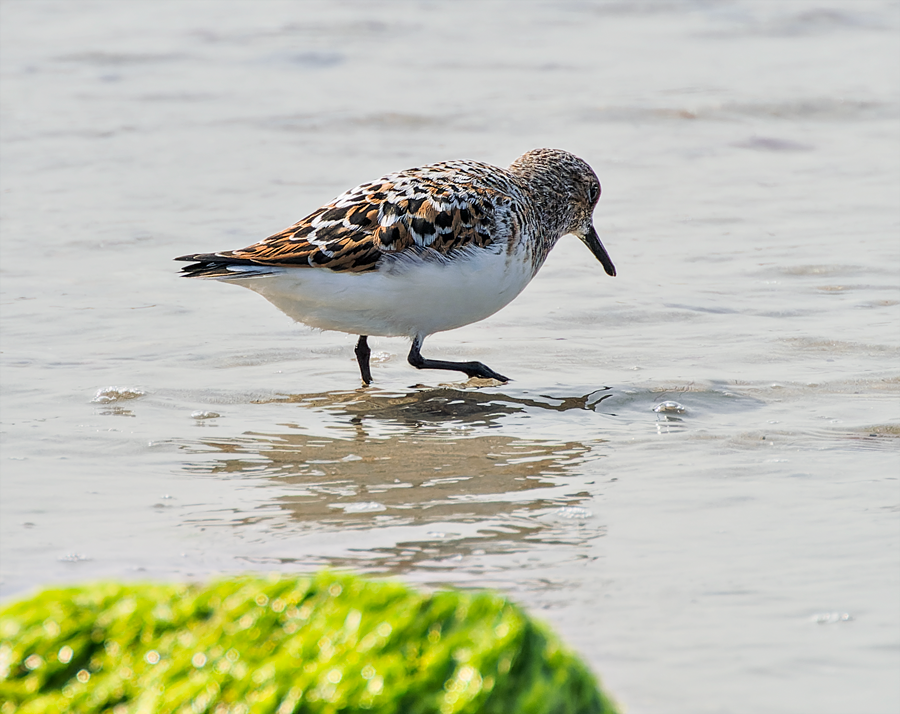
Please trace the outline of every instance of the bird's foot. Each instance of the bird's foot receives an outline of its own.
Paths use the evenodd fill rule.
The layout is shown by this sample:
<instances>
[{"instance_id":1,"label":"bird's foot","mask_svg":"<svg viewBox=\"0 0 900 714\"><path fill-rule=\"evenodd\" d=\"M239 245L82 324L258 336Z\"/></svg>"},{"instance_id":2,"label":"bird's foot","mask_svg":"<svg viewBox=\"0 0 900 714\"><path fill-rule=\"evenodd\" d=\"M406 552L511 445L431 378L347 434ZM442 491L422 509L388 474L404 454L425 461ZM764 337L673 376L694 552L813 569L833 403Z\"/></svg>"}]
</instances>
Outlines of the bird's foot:
<instances>
[{"instance_id":1,"label":"bird's foot","mask_svg":"<svg viewBox=\"0 0 900 714\"><path fill-rule=\"evenodd\" d=\"M471 378L490 379L502 382L510 382L508 378L494 371L482 363L478 362L471 362L467 363L461 363L462 369L467 376Z\"/></svg>"}]
</instances>

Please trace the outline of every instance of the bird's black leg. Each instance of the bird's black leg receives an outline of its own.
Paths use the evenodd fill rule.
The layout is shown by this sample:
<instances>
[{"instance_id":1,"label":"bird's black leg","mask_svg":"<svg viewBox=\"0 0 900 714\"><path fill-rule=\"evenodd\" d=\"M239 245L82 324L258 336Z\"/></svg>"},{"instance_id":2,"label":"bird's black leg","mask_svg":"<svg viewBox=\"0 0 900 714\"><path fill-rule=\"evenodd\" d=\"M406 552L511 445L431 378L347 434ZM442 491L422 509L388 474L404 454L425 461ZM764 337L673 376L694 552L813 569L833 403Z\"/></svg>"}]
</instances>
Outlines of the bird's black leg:
<instances>
[{"instance_id":1,"label":"bird's black leg","mask_svg":"<svg viewBox=\"0 0 900 714\"><path fill-rule=\"evenodd\" d=\"M508 383L509 379L495 372L481 362L474 361L470 362L457 362L427 359L421 356L420 351L424 337L416 336L408 356L408 362L418 369L435 369L459 371L463 372L469 377L477 377L493 379Z\"/></svg>"},{"instance_id":2,"label":"bird's black leg","mask_svg":"<svg viewBox=\"0 0 900 714\"><path fill-rule=\"evenodd\" d=\"M363 383L367 386L372 382L372 379L369 362L371 352L367 342L367 336L361 335L355 348L355 352L359 366Z\"/></svg>"}]
</instances>

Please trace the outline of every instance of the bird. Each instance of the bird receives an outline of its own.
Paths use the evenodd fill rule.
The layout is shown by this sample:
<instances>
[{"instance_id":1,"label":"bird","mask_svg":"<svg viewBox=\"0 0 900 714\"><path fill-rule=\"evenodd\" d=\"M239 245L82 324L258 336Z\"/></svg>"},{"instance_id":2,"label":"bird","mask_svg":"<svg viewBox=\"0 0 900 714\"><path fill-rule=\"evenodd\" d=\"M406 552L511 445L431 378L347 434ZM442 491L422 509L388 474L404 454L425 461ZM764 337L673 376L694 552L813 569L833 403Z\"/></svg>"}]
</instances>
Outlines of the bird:
<instances>
[{"instance_id":1,"label":"bird","mask_svg":"<svg viewBox=\"0 0 900 714\"><path fill-rule=\"evenodd\" d=\"M263 296L293 320L315 328L339 331L358 336L355 352L363 385L371 384L369 336L408 337L412 342L407 361L415 368L459 371L468 376L508 382L508 378L477 361L457 362L425 358L421 353L423 342L430 335L483 320L510 303L534 278L559 238L572 233L586 245L610 277L617 271L593 224L593 213L601 194L601 184L589 163L564 150L541 148L525 152L506 169L474 160L450 160L395 172L352 188L287 228L243 249L183 255L174 259L192 263L182 268L184 277L214 279L243 286Z\"/></svg>"}]
</instances>

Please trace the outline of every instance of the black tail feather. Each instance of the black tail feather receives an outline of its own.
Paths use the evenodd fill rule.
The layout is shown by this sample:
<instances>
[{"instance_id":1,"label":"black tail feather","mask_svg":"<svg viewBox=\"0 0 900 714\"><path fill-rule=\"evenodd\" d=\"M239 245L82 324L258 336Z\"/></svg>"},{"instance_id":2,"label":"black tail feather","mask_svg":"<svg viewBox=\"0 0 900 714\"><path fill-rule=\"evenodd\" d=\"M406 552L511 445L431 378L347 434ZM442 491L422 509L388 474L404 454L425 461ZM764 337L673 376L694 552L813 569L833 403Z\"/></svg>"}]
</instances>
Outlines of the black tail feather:
<instances>
[{"instance_id":1,"label":"black tail feather","mask_svg":"<svg viewBox=\"0 0 900 714\"><path fill-rule=\"evenodd\" d=\"M175 261L189 261L193 264L182 267L181 272L184 277L209 277L213 278L220 277L238 277L241 273L234 271L229 271L227 267L237 265L254 265L264 269L265 266L252 260L211 253L207 254L192 254L176 257Z\"/></svg>"}]
</instances>

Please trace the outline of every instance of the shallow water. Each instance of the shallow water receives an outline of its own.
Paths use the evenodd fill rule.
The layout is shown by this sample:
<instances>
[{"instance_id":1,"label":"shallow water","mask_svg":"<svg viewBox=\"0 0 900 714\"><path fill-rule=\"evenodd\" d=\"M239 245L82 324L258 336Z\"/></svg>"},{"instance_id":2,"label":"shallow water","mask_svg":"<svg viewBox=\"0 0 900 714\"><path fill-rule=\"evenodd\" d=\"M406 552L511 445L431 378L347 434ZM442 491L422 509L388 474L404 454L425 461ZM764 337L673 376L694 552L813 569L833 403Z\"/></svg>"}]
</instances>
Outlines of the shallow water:
<instances>
[{"instance_id":1,"label":"shallow water","mask_svg":"<svg viewBox=\"0 0 900 714\"><path fill-rule=\"evenodd\" d=\"M894 2L689 3L156 3L123 3L4 1L2 25L2 433L1 594L9 597L44 583L105 577L174 579L248 570L303 571L326 564L400 576L409 581L503 589L553 625L591 663L629 712L893 712L900 703L895 677L900 660L900 367L900 171L900 6ZM565 237L524 295L490 320L427 340L426 356L481 360L515 381L484 388L407 366L404 340L374 339L374 388L359 390L352 337L298 327L249 290L177 278L176 254L244 246L293 222L346 188L392 170L455 157L505 164L536 146L563 146L591 162L605 187L594 221L620 273L611 280L578 241Z\"/></svg>"}]
</instances>

